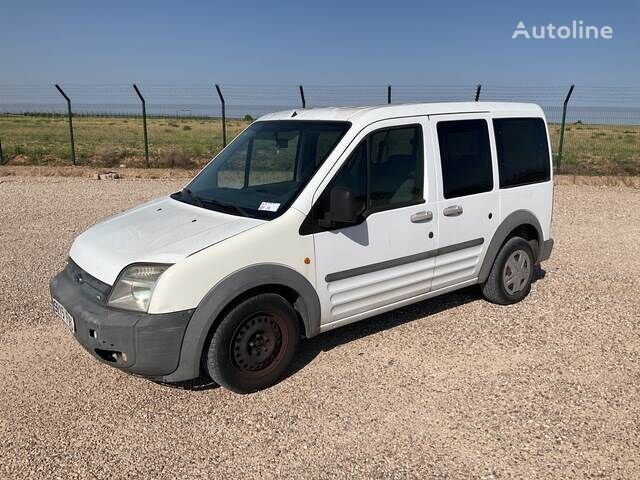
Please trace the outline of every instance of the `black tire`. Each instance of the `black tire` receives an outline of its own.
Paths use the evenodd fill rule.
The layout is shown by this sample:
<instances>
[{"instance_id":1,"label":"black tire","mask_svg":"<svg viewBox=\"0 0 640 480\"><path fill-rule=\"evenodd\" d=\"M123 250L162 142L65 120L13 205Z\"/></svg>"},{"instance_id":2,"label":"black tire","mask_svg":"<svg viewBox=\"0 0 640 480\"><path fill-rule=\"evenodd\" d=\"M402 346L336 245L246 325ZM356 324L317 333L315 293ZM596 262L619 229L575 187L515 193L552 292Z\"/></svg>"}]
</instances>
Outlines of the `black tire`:
<instances>
[{"instance_id":1,"label":"black tire","mask_svg":"<svg viewBox=\"0 0 640 480\"><path fill-rule=\"evenodd\" d=\"M512 237L500 249L487 279L481 287L484 297L490 302L503 305L517 303L526 297L530 292L534 271L534 254L530 243L520 237ZM507 264L511 259L517 263L525 262L527 269L509 277L510 268Z\"/></svg>"},{"instance_id":2,"label":"black tire","mask_svg":"<svg viewBox=\"0 0 640 480\"><path fill-rule=\"evenodd\" d=\"M285 376L295 355L299 340L300 333L297 315L292 306L280 295L268 293L252 297L240 303L228 312L214 331L205 354L205 364L209 375L218 384L237 393L251 393L274 385Z\"/></svg>"}]
</instances>

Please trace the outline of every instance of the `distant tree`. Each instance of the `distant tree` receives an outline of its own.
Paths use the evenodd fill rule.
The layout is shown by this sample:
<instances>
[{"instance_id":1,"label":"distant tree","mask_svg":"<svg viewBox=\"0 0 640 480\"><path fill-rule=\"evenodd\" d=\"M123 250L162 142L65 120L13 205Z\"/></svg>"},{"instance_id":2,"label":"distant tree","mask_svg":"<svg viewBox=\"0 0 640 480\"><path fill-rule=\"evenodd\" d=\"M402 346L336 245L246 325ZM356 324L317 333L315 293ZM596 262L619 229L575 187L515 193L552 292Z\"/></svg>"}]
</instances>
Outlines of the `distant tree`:
<instances>
[{"instance_id":1,"label":"distant tree","mask_svg":"<svg viewBox=\"0 0 640 480\"><path fill-rule=\"evenodd\" d=\"M247 114L243 117L243 119L244 121L249 122L253 122L254 120L254 119L251 115Z\"/></svg>"}]
</instances>

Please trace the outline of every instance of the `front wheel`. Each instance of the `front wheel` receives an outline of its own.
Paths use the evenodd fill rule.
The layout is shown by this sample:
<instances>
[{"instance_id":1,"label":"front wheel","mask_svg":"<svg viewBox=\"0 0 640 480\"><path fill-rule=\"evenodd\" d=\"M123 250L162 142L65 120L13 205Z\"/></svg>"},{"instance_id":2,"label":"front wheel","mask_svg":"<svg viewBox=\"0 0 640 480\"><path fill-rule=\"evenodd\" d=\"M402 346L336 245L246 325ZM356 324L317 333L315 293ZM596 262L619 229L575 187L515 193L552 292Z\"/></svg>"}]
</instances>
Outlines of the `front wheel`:
<instances>
[{"instance_id":1,"label":"front wheel","mask_svg":"<svg viewBox=\"0 0 640 480\"><path fill-rule=\"evenodd\" d=\"M220 385L238 393L250 393L269 387L281 380L287 372L299 342L299 325L296 313L290 304L278 294L261 294L241 302L227 313L213 333L205 358L206 367L211 378Z\"/></svg>"},{"instance_id":2,"label":"front wheel","mask_svg":"<svg viewBox=\"0 0 640 480\"><path fill-rule=\"evenodd\" d=\"M534 254L529 242L520 237L513 237L506 242L498 253L488 277L482 287L482 292L485 298L491 302L504 305L516 303L525 298L530 291L534 270Z\"/></svg>"}]
</instances>

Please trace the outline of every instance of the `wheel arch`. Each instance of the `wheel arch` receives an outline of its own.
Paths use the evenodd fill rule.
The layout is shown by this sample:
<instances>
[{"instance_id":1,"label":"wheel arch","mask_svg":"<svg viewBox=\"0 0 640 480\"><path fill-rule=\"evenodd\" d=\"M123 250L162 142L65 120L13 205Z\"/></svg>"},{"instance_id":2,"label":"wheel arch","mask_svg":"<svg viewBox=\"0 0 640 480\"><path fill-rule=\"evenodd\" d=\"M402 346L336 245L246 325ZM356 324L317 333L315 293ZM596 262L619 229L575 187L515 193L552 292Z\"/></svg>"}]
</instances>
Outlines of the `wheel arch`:
<instances>
[{"instance_id":1,"label":"wheel arch","mask_svg":"<svg viewBox=\"0 0 640 480\"><path fill-rule=\"evenodd\" d=\"M320 332L320 304L318 296L313 286L302 274L284 265L266 263L246 267L224 278L208 291L196 309L188 324L182 344L178 369L164 379L166 381L180 381L193 379L200 375L201 359L203 350L213 328L225 312L242 300L259 293L277 293L289 300L301 319L301 329L307 339L316 335Z\"/></svg>"},{"instance_id":2,"label":"wheel arch","mask_svg":"<svg viewBox=\"0 0 640 480\"><path fill-rule=\"evenodd\" d=\"M517 210L508 215L502 222L496 230L487 249L478 277L479 284L485 282L488 277L494 262L500 249L506 241L515 236L520 236L531 242L536 242L532 246L537 263L540 259L541 247L544 239L542 229L539 222L533 213L527 210Z\"/></svg>"}]
</instances>

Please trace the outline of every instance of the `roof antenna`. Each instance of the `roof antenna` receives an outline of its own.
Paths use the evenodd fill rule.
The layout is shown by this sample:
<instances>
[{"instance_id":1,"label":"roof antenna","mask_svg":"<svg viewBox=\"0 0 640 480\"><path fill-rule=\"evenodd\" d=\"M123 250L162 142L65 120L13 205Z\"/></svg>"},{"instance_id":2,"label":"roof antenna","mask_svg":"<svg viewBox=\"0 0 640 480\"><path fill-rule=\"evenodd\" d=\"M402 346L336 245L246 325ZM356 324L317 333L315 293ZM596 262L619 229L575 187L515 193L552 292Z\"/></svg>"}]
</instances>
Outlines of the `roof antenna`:
<instances>
[{"instance_id":1,"label":"roof antenna","mask_svg":"<svg viewBox=\"0 0 640 480\"><path fill-rule=\"evenodd\" d=\"M294 110L291 116L291 118L296 117L297 115L297 111Z\"/></svg>"}]
</instances>

